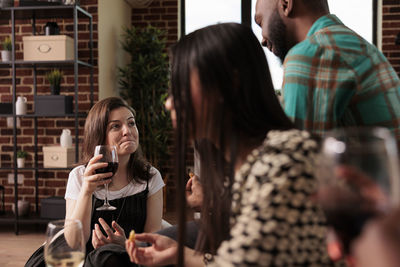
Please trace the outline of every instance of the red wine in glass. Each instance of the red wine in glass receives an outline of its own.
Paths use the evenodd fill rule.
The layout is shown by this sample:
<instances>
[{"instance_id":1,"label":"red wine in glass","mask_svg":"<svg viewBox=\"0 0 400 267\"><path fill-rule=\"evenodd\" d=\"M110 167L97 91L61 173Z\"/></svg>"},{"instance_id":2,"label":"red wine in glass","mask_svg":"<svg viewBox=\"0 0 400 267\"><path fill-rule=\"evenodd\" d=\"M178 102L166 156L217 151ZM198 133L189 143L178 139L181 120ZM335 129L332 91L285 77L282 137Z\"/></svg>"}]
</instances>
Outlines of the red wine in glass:
<instances>
[{"instance_id":1,"label":"red wine in glass","mask_svg":"<svg viewBox=\"0 0 400 267\"><path fill-rule=\"evenodd\" d=\"M118 168L118 162L108 162L108 166L104 168L100 168L95 170L95 173L98 174L103 173L112 172L113 175L115 174ZM113 177L111 176L112 177L105 178L105 180L111 179Z\"/></svg>"},{"instance_id":2,"label":"red wine in glass","mask_svg":"<svg viewBox=\"0 0 400 267\"><path fill-rule=\"evenodd\" d=\"M318 199L327 219L327 223L332 227L343 246L344 254L351 255L351 244L360 234L365 224L371 219L385 214L400 203L400 175L398 163L399 162L396 141L389 130L377 127L373 128L352 128L338 129L327 133L323 142L317 170L317 176L319 180L319 186Z\"/></svg>"},{"instance_id":3,"label":"red wine in glass","mask_svg":"<svg viewBox=\"0 0 400 267\"><path fill-rule=\"evenodd\" d=\"M112 179L113 175L114 175L118 168L118 160L117 151L115 146L102 145L98 145L95 149L94 156L102 154L104 156L98 161L101 162L106 162L108 163L107 167L101 168L95 170L96 173L103 173L112 172L112 176L105 179L105 180L110 179ZM105 184L105 191L104 204L100 207L99 207L95 210L114 210L117 208L115 207L110 205L108 201L108 184Z\"/></svg>"},{"instance_id":4,"label":"red wine in glass","mask_svg":"<svg viewBox=\"0 0 400 267\"><path fill-rule=\"evenodd\" d=\"M351 247L352 241L356 239L361 233L364 226L369 220L377 217L383 215L383 212L373 205L367 205L361 204L370 201L355 192L338 187L330 187L320 199L324 198L325 201L321 205L324 211L327 222L333 228L336 235L339 239L342 245L343 251L345 255L351 255Z\"/></svg>"}]
</instances>

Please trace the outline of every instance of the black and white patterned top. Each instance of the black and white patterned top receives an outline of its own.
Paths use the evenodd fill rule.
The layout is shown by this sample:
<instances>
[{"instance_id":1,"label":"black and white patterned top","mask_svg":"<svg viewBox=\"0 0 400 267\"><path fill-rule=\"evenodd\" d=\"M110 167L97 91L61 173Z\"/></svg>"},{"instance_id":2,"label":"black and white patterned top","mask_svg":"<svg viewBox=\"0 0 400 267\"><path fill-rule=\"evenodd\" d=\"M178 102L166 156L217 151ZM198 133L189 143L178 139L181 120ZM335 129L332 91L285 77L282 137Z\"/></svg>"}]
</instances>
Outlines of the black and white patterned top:
<instances>
[{"instance_id":1,"label":"black and white patterned top","mask_svg":"<svg viewBox=\"0 0 400 267\"><path fill-rule=\"evenodd\" d=\"M213 259L206 264L209 266L334 266L327 255L325 239L326 231L325 221L322 211L309 197L316 191L316 181L314 175L314 163L318 148L316 142L310 138L309 132L296 130L288 131L270 131L261 146L250 153L246 161L236 173L232 191L233 197L230 238L222 243Z\"/></svg>"}]
</instances>

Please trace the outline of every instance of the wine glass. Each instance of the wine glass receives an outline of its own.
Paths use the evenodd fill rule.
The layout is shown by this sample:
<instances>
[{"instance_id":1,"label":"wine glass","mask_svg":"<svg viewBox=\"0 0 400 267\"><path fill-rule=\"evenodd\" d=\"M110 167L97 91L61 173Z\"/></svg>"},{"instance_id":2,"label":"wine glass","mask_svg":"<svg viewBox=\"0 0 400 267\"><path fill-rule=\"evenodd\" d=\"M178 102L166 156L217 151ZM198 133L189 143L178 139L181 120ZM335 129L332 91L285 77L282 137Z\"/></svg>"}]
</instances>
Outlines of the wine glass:
<instances>
[{"instance_id":1,"label":"wine glass","mask_svg":"<svg viewBox=\"0 0 400 267\"><path fill-rule=\"evenodd\" d=\"M63 266L78 267L83 266L85 255L85 244L83 234L82 223L78 220L59 220L55 221L48 222L46 233L46 241L44 249L44 254L46 266L51 267L65 267Z\"/></svg>"},{"instance_id":2,"label":"wine glass","mask_svg":"<svg viewBox=\"0 0 400 267\"><path fill-rule=\"evenodd\" d=\"M101 162L107 162L108 166L104 168L99 168L94 171L98 174L103 173L112 172L113 174L114 175L118 168L118 160L117 151L115 146L103 145L99 145L95 147L94 157L95 156L102 154L104 156L98 161ZM108 184L104 184L105 188L105 192L104 203L102 206L97 208L96 210L114 210L117 208L115 207L110 205L108 201ZM113 176L106 178L107 179L112 179Z\"/></svg>"},{"instance_id":3,"label":"wine glass","mask_svg":"<svg viewBox=\"0 0 400 267\"><path fill-rule=\"evenodd\" d=\"M327 219L327 223L331 226L341 245L345 255L351 255L351 242L359 236L365 223L370 219L387 213L392 206L399 203L399 173L397 147L396 142L390 131L384 128L376 127L372 128L348 128L335 130L328 133L323 140L317 173L319 180L318 199Z\"/></svg>"}]
</instances>

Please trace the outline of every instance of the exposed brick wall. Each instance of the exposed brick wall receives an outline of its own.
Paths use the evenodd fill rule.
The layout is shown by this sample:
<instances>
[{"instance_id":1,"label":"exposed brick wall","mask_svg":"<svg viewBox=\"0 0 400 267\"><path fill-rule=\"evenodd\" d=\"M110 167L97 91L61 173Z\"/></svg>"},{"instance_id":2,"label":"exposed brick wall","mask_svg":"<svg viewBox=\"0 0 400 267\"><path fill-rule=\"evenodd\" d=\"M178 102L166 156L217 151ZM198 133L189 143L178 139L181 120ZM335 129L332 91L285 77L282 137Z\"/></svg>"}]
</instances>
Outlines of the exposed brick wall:
<instances>
[{"instance_id":1,"label":"exposed brick wall","mask_svg":"<svg viewBox=\"0 0 400 267\"><path fill-rule=\"evenodd\" d=\"M382 42L382 50L385 55L389 60L399 75L400 75L400 45L395 45L395 41L396 37L400 32L400 0L383 0L383 9Z\"/></svg>"},{"instance_id":2,"label":"exposed brick wall","mask_svg":"<svg viewBox=\"0 0 400 267\"><path fill-rule=\"evenodd\" d=\"M43 156L42 151L42 146L59 144L59 137L63 128L70 128L74 137L75 133L74 118L38 118L38 137L39 165L42 165ZM55 195L64 196L69 171L51 171L39 170L39 199ZM25 167L33 166L34 146L33 147L34 118L21 118L21 126L18 130L18 150L22 149L29 152ZM12 167L13 151L13 129L7 127L6 118L0 117L0 157L1 167ZM18 68L16 72L17 96L26 96L28 100L28 114L34 112L33 90L33 70L29 68ZM90 70L85 67L79 66L79 112L88 112L90 105ZM79 19L78 40L79 60L89 62L89 19ZM34 171L20 171L25 176L23 184L19 186L19 199L28 200L31 204L31 211L34 210L35 196L35 190ZM32 35L32 29L30 19L16 20L16 59L23 59L22 44L22 36ZM81 6L93 16L94 65L97 66L97 44L98 37L97 30L98 19L97 0L81 0ZM12 102L11 69L0 68L0 102ZM73 19L47 19L36 21L36 29L39 34L43 34L43 28L47 21L56 21L60 28L61 33L73 37ZM0 182L5 188L6 209L10 211L14 198L14 185L8 184L7 177L12 170L0 170ZM72 68L59 68L65 73L61 86L61 94L74 95L74 73ZM49 84L43 76L50 69L46 68L39 68L37 72L37 94L50 94ZM0 19L0 41L11 34L11 21ZM98 70L96 66L94 70L94 101L98 100ZM79 120L79 133L81 139L83 131L84 119ZM18 0L14 5L18 6Z\"/></svg>"},{"instance_id":3,"label":"exposed brick wall","mask_svg":"<svg viewBox=\"0 0 400 267\"><path fill-rule=\"evenodd\" d=\"M143 8L132 8L132 25L138 27L144 27L149 24L153 26L157 27L167 32L167 47L176 42L178 38L178 0L154 0L149 7Z\"/></svg>"}]
</instances>

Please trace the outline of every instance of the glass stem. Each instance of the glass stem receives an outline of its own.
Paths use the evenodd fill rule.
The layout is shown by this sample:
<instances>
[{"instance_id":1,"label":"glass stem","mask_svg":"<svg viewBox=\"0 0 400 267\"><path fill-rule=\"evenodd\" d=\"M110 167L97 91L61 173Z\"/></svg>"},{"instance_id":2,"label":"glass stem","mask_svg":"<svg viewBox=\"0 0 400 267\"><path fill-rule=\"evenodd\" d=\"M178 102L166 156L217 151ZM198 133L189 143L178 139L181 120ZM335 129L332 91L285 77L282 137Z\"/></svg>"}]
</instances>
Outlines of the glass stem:
<instances>
[{"instance_id":1,"label":"glass stem","mask_svg":"<svg viewBox=\"0 0 400 267\"><path fill-rule=\"evenodd\" d=\"M103 185L105 186L105 194L104 205L105 205L109 206L108 199L108 184Z\"/></svg>"}]
</instances>

